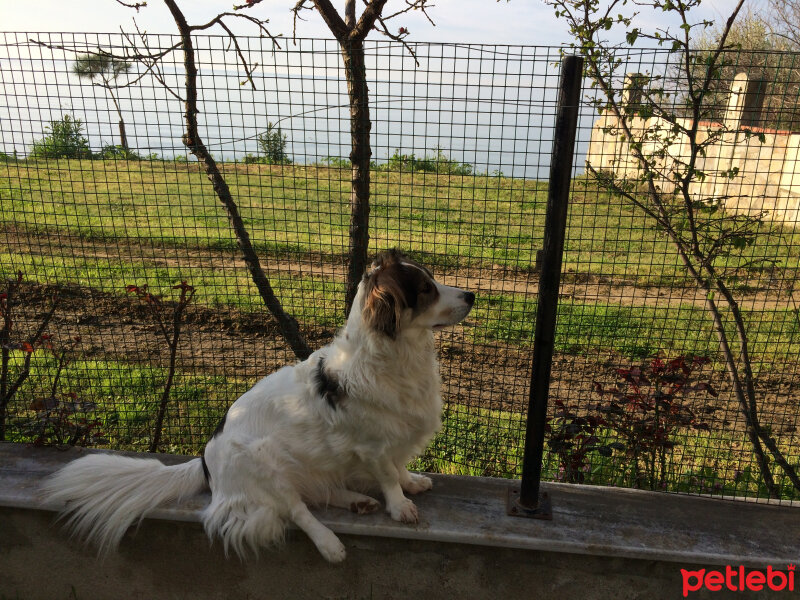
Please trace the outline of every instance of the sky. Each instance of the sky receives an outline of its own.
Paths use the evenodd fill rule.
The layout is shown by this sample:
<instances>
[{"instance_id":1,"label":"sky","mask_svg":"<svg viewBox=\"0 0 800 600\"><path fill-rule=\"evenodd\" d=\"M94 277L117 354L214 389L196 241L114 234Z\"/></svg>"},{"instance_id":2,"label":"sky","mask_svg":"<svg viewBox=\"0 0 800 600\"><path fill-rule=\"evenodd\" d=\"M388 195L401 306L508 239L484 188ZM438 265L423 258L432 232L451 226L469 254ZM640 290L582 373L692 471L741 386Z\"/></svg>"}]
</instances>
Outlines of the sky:
<instances>
[{"instance_id":1,"label":"sky","mask_svg":"<svg viewBox=\"0 0 800 600\"><path fill-rule=\"evenodd\" d=\"M555 18L552 8L540 0L433 0L429 13L436 24L434 28L419 12L399 17L392 22L392 28L403 26L409 29L411 40L437 42L560 45L569 41L564 22ZM158 0L149 0L148 6L138 12L122 6L113 0L0 0L0 31L118 32L121 26L131 31L131 20L135 17L140 27L151 33L174 33L175 26L165 5ZM272 33L292 36L292 18L289 10L296 0L265 0L248 12L254 16L270 19L269 29ZM183 0L180 4L191 24L205 23L220 12L231 10L232 0ZM732 9L736 0L706 0L697 11L698 17L718 21ZM298 24L298 37L331 37L318 13L305 12L306 21ZM662 13L640 14L641 25L653 27L665 25ZM237 33L254 34L254 28L243 21L235 26ZM765 0L748 0L749 7L757 11L763 9ZM404 5L401 0L389 0L385 12ZM343 7L343 0L336 0L334 5Z\"/></svg>"},{"instance_id":2,"label":"sky","mask_svg":"<svg viewBox=\"0 0 800 600\"><path fill-rule=\"evenodd\" d=\"M420 59L422 68L416 70L400 49L401 61L381 54L374 59L388 61L375 73L373 142L378 160L385 160L396 149L424 156L438 146L455 159L474 165L482 172L497 170L516 176L541 177L548 166L547 137L553 126L556 50L537 47L562 45L570 42L564 21L555 18L553 9L540 0L432 0L433 27L419 12L393 19L391 28L406 27L410 32L409 41L458 43L458 56L469 56L468 71L434 54ZM205 134L223 158L255 150L256 133L276 121L289 135L294 159L346 155L348 150L341 123L345 118L339 63L315 52L313 61L327 66L312 78L295 68L308 44L287 42L283 46L293 66L274 66L286 59L263 54L256 77L263 76L256 93L241 85L240 73L230 56L201 71L201 87L205 86L203 113L209 116ZM0 151L26 153L51 121L67 111L84 121L92 149L116 142L117 118L103 92L90 92L68 73L69 57L41 64L29 50L12 46L0 49L0 89L12 90L5 107L0 107ZM176 34L176 27L162 0L151 0L138 13L111 0L0 0L0 32L39 32L116 33L134 31L132 19L149 34ZM152 83L120 91L130 141L143 155L153 151L164 156L183 152L181 108ZM292 0L265 0L247 13L270 20L268 27L274 35L292 36ZM178 0L190 24L204 24L239 0ZM318 13L304 11L305 21L298 23L297 37L330 39L331 35ZM693 13L696 18L722 22L737 0L707 0ZM636 24L645 29L673 27L661 12L640 13ZM239 35L257 35L256 27L241 19L230 19L226 21ZM506 53L479 47L464 48L466 44L517 44L527 46ZM404 0L387 0L387 14L405 5ZM218 78L226 64L231 68L230 81ZM747 0L755 12L767 0ZM3 59L6 53L20 53L18 59ZM342 8L345 0L334 0L334 5ZM384 39L373 31L371 40Z\"/></svg>"}]
</instances>

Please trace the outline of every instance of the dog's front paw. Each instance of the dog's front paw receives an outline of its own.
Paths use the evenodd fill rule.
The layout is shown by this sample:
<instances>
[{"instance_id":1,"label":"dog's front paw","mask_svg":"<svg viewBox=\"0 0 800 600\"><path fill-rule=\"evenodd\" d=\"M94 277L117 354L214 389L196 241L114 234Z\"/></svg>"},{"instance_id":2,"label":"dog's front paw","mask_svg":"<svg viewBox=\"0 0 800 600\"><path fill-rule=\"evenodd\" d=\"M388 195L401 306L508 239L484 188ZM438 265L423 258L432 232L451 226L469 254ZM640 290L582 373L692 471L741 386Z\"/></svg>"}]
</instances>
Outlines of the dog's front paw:
<instances>
[{"instance_id":1,"label":"dog's front paw","mask_svg":"<svg viewBox=\"0 0 800 600\"><path fill-rule=\"evenodd\" d=\"M418 523L418 514L416 505L409 499L403 498L404 501L400 503L387 508L393 520L394 520L409 524L414 524Z\"/></svg>"},{"instance_id":2,"label":"dog's front paw","mask_svg":"<svg viewBox=\"0 0 800 600\"><path fill-rule=\"evenodd\" d=\"M402 486L404 492L414 495L432 489L433 483L429 477L413 473L409 473L409 480L405 482Z\"/></svg>"},{"instance_id":3,"label":"dog's front paw","mask_svg":"<svg viewBox=\"0 0 800 600\"><path fill-rule=\"evenodd\" d=\"M327 536L316 544L319 551L328 562L335 563L341 563L346 557L346 551L345 547L339 539L331 532L330 536Z\"/></svg>"}]
</instances>

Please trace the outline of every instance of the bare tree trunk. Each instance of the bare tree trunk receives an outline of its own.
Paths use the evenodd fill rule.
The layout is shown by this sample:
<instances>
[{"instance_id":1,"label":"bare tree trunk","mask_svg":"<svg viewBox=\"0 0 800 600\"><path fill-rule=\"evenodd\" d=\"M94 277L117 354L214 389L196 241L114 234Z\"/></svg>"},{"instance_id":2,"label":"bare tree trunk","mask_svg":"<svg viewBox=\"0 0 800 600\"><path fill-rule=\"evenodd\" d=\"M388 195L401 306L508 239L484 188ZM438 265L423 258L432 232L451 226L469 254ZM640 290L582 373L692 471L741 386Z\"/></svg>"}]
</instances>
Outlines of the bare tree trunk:
<instances>
[{"instance_id":1,"label":"bare tree trunk","mask_svg":"<svg viewBox=\"0 0 800 600\"><path fill-rule=\"evenodd\" d=\"M122 148L127 152L129 149L126 132L125 122L121 118L119 122L120 143Z\"/></svg>"},{"instance_id":2,"label":"bare tree trunk","mask_svg":"<svg viewBox=\"0 0 800 600\"><path fill-rule=\"evenodd\" d=\"M370 140L371 124L369 106L369 92L366 80L366 69L363 42L358 40L343 44L341 50L345 68L350 106L351 159L352 169L350 206L351 212L349 234L349 262L346 295L346 315L350 312L357 290L358 285L367 267L369 240L370 186L370 163L372 154Z\"/></svg>"},{"instance_id":3,"label":"bare tree trunk","mask_svg":"<svg viewBox=\"0 0 800 600\"><path fill-rule=\"evenodd\" d=\"M120 136L120 144L123 150L127 153L129 149L126 132L126 129L120 105L117 99L114 95L109 82L106 80L104 87L108 90L116 109L119 119L118 123Z\"/></svg>"},{"instance_id":4,"label":"bare tree trunk","mask_svg":"<svg viewBox=\"0 0 800 600\"><path fill-rule=\"evenodd\" d=\"M346 295L346 313L350 312L357 290L358 285L368 265L367 257L369 241L368 231L370 207L370 169L371 151L370 136L371 124L369 108L369 92L366 79L366 68L363 41L380 17L387 0L371 0L367 2L360 18L356 19L355 0L347 0L345 4L345 20L341 18L329 0L313 0L316 8L340 44L345 70L350 107L351 152L350 157L352 169L350 207L351 211L349 238L349 262Z\"/></svg>"},{"instance_id":5,"label":"bare tree trunk","mask_svg":"<svg viewBox=\"0 0 800 600\"><path fill-rule=\"evenodd\" d=\"M121 118L119 121L119 142L123 150L128 151L128 137L125 131L125 122Z\"/></svg>"},{"instance_id":6,"label":"bare tree trunk","mask_svg":"<svg viewBox=\"0 0 800 600\"><path fill-rule=\"evenodd\" d=\"M297 321L284 311L271 286L262 268L258 257L250 241L249 235L228 186L215 161L205 146L200 135L197 120L197 71L190 28L174 0L164 0L175 20L181 36L186 74L185 119L186 130L183 139L184 144L201 163L218 197L225 209L251 277L268 309L275 318L282 334L298 358L305 359L311 354L311 350L300 332Z\"/></svg>"}]
</instances>

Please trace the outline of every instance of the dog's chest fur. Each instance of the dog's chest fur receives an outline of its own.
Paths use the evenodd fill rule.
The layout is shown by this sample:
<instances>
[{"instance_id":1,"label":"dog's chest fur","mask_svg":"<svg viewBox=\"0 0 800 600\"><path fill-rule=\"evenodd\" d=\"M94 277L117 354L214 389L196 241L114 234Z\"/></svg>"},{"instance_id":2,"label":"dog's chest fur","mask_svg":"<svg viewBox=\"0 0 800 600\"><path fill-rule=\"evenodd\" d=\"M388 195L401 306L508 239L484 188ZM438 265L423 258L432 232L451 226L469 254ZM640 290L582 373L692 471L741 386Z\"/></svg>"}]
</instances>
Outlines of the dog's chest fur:
<instances>
[{"instance_id":1,"label":"dog's chest fur","mask_svg":"<svg viewBox=\"0 0 800 600\"><path fill-rule=\"evenodd\" d=\"M333 342L299 364L284 368L263 379L235 402L230 409L223 432L208 444L209 465L224 463L213 459L216 443L229 436L245 436L251 440L269 437L294 460L313 466L315 478L326 470L331 478L338 479L345 473L359 473L358 461L380 455L389 456L399 464L403 464L420 452L441 425L440 378L431 334L388 341L357 339L342 332ZM325 371L324 381L319 380L320 367Z\"/></svg>"}]
</instances>

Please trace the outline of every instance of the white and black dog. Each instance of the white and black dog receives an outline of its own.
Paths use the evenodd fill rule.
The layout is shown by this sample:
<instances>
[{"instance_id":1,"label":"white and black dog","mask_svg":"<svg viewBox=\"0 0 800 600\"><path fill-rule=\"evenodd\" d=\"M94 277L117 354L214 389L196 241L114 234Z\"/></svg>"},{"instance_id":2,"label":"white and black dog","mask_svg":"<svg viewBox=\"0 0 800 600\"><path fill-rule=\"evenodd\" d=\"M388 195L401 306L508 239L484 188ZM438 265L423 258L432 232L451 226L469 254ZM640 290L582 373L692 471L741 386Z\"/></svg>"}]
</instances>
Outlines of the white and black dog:
<instances>
[{"instance_id":1,"label":"white and black dog","mask_svg":"<svg viewBox=\"0 0 800 600\"><path fill-rule=\"evenodd\" d=\"M210 486L212 497L202 516L208 536L222 538L226 553L231 548L240 555L280 541L289 520L305 532L328 561L337 562L345 558L345 547L331 530L315 519L307 505L328 505L362 513L376 512L381 505L374 499L352 489L377 484L383 493L387 512L398 522L417 523L417 506L403 493L416 494L432 487L430 478L407 471L406 464L423 450L441 425L440 379L432 330L459 323L471 311L475 294L437 283L427 269L394 250L379 256L361 282L347 323L330 344L294 366L287 366L261 380L233 404L206 447L204 456L176 466L165 466L159 460L95 454L77 459L53 475L43 488L51 501L65 504L63 511L73 532L105 552L116 547L129 526L162 503L191 496Z\"/></svg>"}]
</instances>

